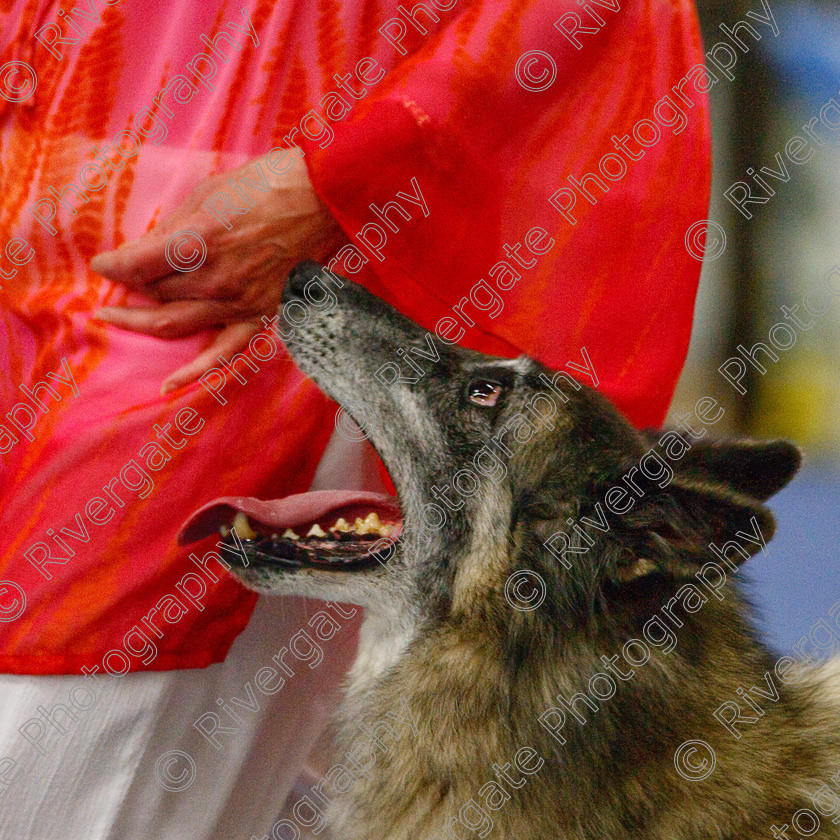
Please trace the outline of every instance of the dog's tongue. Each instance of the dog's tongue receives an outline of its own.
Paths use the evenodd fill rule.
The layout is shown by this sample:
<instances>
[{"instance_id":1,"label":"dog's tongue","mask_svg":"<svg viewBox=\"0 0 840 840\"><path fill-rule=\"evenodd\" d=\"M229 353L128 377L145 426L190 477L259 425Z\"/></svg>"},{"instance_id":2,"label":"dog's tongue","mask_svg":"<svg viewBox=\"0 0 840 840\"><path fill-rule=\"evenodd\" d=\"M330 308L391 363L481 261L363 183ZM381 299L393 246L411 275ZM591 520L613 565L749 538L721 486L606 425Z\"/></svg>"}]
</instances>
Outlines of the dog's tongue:
<instances>
[{"instance_id":1,"label":"dog's tongue","mask_svg":"<svg viewBox=\"0 0 840 840\"><path fill-rule=\"evenodd\" d=\"M323 520L348 513L352 514L357 510L376 511L383 521L401 522L401 514L396 497L371 492L346 490L323 490L292 495L278 500L262 500L246 497L222 497L208 503L192 514L180 529L178 539L181 546L193 543L218 532L221 526L230 524L238 511L243 512L252 521L271 531L277 531Z\"/></svg>"}]
</instances>

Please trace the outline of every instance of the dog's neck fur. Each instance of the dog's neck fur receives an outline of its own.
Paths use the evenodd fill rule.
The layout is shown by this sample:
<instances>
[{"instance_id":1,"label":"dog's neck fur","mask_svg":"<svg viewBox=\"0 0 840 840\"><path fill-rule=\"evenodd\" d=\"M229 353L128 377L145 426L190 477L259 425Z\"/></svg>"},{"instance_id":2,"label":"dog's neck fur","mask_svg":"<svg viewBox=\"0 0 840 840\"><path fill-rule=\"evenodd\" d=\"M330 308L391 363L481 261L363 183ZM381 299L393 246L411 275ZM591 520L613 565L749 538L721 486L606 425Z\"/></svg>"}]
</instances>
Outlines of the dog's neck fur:
<instances>
[{"instance_id":1,"label":"dog's neck fur","mask_svg":"<svg viewBox=\"0 0 840 840\"><path fill-rule=\"evenodd\" d=\"M381 615L370 614L363 628L359 654L341 714L343 753L355 743L371 741L360 729L390 720L400 739L386 737L387 750L378 749L370 778L360 778L346 795L332 803L331 818L342 840L425 840L479 836L457 820L460 811L472 800L483 806L482 785L497 781L511 798L490 815L494 827L482 837L539 840L549 837L672 840L683 838L768 838L771 825L782 826L800 808L809 807L811 795L840 769L840 744L834 743L835 766L825 761L826 715L836 714L816 695L812 676L795 685L778 685L779 700L765 705L766 714L737 740L712 718L714 710L740 686L765 685L764 673L773 670L773 659L741 622L739 594L728 586L724 603L710 602L678 631L679 645L668 655L657 653L608 699L595 711L579 701L586 725L567 714L562 746L537 720L562 697L586 692L589 677L606 669L599 657L620 652L595 625L578 632L552 630L535 614L514 614L504 600L479 614L446 620L436 625L393 628ZM674 771L674 753L683 740L705 738L717 753L717 771L706 781L688 782ZM534 775L508 770L517 787L501 779L493 767L504 768L524 746L535 749L546 762ZM408 708L418 731L392 722ZM824 819L823 836L837 837L837 827ZM727 766L741 774L736 787L728 778ZM714 669L703 651L717 649ZM824 746L808 751L807 742Z\"/></svg>"}]
</instances>

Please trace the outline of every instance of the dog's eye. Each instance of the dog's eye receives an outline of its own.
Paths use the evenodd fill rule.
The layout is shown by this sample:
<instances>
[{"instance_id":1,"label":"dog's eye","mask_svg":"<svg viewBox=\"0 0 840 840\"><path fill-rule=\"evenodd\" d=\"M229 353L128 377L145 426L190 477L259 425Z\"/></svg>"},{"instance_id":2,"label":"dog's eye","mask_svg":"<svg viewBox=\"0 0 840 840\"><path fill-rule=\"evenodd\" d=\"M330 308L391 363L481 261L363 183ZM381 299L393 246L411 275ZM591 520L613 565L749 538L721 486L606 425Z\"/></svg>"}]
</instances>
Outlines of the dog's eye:
<instances>
[{"instance_id":1,"label":"dog's eye","mask_svg":"<svg viewBox=\"0 0 840 840\"><path fill-rule=\"evenodd\" d=\"M502 384L491 380L475 380L469 384L467 391L469 400L475 404L485 407L493 407L497 401L502 392Z\"/></svg>"}]
</instances>

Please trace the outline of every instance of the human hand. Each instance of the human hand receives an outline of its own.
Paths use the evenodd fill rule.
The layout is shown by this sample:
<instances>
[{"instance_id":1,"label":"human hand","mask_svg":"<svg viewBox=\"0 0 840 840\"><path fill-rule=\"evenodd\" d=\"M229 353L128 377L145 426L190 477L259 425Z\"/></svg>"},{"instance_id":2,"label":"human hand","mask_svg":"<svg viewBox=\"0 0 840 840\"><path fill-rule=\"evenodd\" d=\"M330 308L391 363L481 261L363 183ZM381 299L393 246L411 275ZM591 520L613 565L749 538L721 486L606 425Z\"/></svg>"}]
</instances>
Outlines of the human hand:
<instances>
[{"instance_id":1,"label":"human hand","mask_svg":"<svg viewBox=\"0 0 840 840\"><path fill-rule=\"evenodd\" d=\"M274 314L280 302L284 278L295 264L304 259L323 259L343 238L342 231L314 191L302 159L296 159L292 168L280 175L270 171L263 156L230 171L214 175L200 181L181 205L148 233L113 250L96 255L91 262L91 269L111 280L119 282L157 301L153 306L102 307L92 316L120 328L163 338L177 338L215 327L223 327L209 347L165 380L160 391L166 393L191 382L216 364L217 355L239 351L262 327L261 316ZM167 257L167 244L184 230L197 234L206 246L206 259L195 271L177 271ZM267 187L265 191L243 185L242 190L255 203L243 214L220 213L231 229L202 205L215 193L226 192L232 206L246 207L242 198L228 183L229 178L241 184L244 178Z\"/></svg>"}]
</instances>

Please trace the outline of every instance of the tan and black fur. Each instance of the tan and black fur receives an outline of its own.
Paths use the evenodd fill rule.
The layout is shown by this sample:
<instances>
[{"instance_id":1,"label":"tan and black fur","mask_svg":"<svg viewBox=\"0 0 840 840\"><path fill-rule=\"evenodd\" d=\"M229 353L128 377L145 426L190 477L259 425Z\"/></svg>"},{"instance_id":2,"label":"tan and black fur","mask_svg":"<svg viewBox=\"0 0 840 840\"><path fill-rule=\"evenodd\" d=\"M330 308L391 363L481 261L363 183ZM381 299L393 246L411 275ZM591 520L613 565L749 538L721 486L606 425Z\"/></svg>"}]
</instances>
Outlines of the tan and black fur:
<instances>
[{"instance_id":1,"label":"tan and black fur","mask_svg":"<svg viewBox=\"0 0 840 840\"><path fill-rule=\"evenodd\" d=\"M333 828L339 840L425 840L479 837L525 840L764 840L784 825L791 840L800 835L788 826L799 809L815 809L810 796L840 771L840 697L835 666L802 666L798 681L778 684L778 700L765 702L763 715L736 739L714 716L739 687L764 686L777 661L755 636L746 599L732 578L694 614L671 605L677 644L668 654L659 648L594 711L582 700L576 706L585 724L567 712L561 741L539 719L562 698L588 692L589 681L629 638L643 638L643 627L713 555L708 544L724 544L755 521L768 541L775 525L764 501L788 482L799 465L798 451L789 444L690 440L668 486L637 477L642 494L626 514L611 517L608 531L588 530L594 544L568 567L544 544L594 509L657 439L635 431L599 393L559 379L565 401L555 392L556 412L521 442L508 433L494 449L505 475L484 480L438 531L421 524L434 487L448 485L459 468L473 468L476 454L539 393L553 373L530 359L498 360L429 337L425 331L364 290L304 263L287 282L284 301L309 299L309 319L287 344L296 364L365 427L397 486L405 523L403 537L387 566L355 573L280 569L255 557L239 577L259 590L349 601L366 607L359 652L340 715L344 753L365 724L370 729L407 703L419 733L389 740L372 771L342 795L325 786ZM534 749L544 763L531 775L507 771L514 784L501 783L510 798L487 814L493 824L470 829L460 817L471 800L484 808L488 782L524 748ZM374 373L411 346L435 350L417 381L384 386ZM703 740L717 756L715 770L704 780L690 781L674 769L676 748L688 740ZM514 609L505 593L506 582L521 569L537 575L545 583L546 599L536 610ZM468 399L472 382L498 382L502 394L492 407L477 405ZM839 828L823 815L818 836L840 838Z\"/></svg>"}]
</instances>

